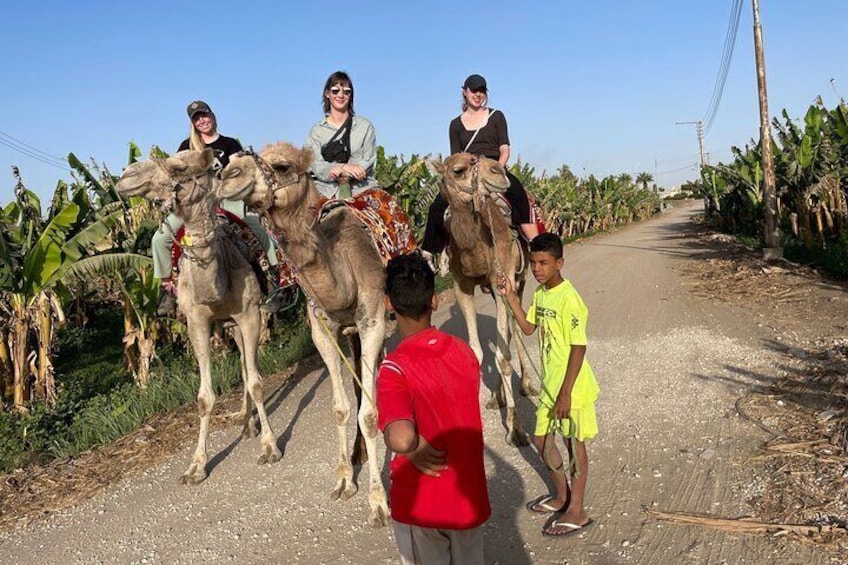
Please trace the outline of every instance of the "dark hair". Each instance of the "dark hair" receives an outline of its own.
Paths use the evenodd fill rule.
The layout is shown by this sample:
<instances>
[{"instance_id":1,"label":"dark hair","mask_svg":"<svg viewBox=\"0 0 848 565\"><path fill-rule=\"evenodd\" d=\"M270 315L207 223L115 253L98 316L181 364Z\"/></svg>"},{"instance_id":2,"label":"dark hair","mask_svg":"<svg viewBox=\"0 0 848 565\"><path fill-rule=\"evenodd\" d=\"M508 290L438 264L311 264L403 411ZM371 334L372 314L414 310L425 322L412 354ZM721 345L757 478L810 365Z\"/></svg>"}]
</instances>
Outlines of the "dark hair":
<instances>
[{"instance_id":1,"label":"dark hair","mask_svg":"<svg viewBox=\"0 0 848 565\"><path fill-rule=\"evenodd\" d=\"M555 234L550 232L537 235L529 244L529 248L530 252L548 252L556 259L561 259L563 256L563 247L561 239Z\"/></svg>"},{"instance_id":2,"label":"dark hair","mask_svg":"<svg viewBox=\"0 0 848 565\"><path fill-rule=\"evenodd\" d=\"M352 81L347 73L343 71L336 71L329 76L326 81L322 93L322 103L325 116L330 113L330 102L326 95L330 88L335 85L347 86L351 88L351 94L349 100L349 111L350 115L354 115L354 94Z\"/></svg>"},{"instance_id":3,"label":"dark hair","mask_svg":"<svg viewBox=\"0 0 848 565\"><path fill-rule=\"evenodd\" d=\"M424 258L419 253L412 253L394 258L389 261L386 268L386 294L396 313L404 317L419 319L430 310L432 300L435 290L435 275Z\"/></svg>"}]
</instances>

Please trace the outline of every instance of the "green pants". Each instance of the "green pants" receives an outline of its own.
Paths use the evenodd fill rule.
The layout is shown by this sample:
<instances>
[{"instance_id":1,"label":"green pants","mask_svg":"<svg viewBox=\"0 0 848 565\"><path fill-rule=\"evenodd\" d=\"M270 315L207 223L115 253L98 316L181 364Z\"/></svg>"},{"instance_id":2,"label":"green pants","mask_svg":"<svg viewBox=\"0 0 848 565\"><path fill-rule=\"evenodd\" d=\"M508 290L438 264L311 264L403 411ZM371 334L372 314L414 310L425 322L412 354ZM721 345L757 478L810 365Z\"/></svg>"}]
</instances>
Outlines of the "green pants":
<instances>
[{"instance_id":1,"label":"green pants","mask_svg":"<svg viewBox=\"0 0 848 565\"><path fill-rule=\"evenodd\" d=\"M154 277L162 279L171 278L171 252L174 235L184 223L182 219L173 214L169 214L163 223L153 236L151 244L154 266ZM220 207L238 216L247 224L257 237L267 254L270 266L274 266L278 264L275 245L266 230L261 224L259 217L253 214L245 214L243 201L223 200Z\"/></svg>"}]
</instances>

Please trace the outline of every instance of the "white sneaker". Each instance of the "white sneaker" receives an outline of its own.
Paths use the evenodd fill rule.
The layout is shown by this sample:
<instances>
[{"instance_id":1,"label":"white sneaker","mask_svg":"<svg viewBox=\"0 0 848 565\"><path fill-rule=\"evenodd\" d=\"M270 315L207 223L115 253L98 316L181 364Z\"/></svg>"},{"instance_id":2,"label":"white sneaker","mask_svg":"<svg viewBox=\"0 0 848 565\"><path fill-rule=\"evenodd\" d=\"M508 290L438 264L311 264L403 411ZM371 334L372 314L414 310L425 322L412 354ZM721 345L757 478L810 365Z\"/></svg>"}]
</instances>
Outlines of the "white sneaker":
<instances>
[{"instance_id":1,"label":"white sneaker","mask_svg":"<svg viewBox=\"0 0 848 565\"><path fill-rule=\"evenodd\" d=\"M419 248L421 256L424 258L428 265L435 274L437 271L436 269L434 256L432 253Z\"/></svg>"},{"instance_id":2,"label":"white sneaker","mask_svg":"<svg viewBox=\"0 0 848 565\"><path fill-rule=\"evenodd\" d=\"M447 252L442 252L439 257L439 268L438 272L440 276L447 276L450 271L450 259Z\"/></svg>"}]
</instances>

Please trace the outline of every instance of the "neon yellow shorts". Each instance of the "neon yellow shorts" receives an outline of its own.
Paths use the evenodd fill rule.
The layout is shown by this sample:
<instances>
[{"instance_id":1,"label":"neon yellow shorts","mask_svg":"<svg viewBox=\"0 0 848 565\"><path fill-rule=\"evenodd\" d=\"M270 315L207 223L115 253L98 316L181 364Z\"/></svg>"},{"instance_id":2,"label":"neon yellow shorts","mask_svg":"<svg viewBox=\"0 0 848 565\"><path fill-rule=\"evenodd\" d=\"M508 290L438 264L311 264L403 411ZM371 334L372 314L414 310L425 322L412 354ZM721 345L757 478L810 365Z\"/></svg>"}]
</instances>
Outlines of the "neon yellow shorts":
<instances>
[{"instance_id":1,"label":"neon yellow shorts","mask_svg":"<svg viewBox=\"0 0 848 565\"><path fill-rule=\"evenodd\" d=\"M595 437L598 432L596 413L593 402L579 409L571 408L568 419L560 420L551 419L552 408L540 403L536 412L536 423L534 435L543 437L549 433L556 433L567 438L574 438L581 442Z\"/></svg>"}]
</instances>

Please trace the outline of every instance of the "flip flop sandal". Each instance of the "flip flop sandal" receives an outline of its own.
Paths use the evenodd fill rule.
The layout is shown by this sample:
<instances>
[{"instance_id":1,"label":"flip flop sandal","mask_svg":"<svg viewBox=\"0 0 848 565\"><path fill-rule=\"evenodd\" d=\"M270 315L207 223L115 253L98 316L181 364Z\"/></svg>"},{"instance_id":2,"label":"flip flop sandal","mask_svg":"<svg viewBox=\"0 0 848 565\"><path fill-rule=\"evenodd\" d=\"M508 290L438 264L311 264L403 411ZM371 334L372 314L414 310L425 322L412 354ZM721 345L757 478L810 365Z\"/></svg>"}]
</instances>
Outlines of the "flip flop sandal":
<instances>
[{"instance_id":1,"label":"flip flop sandal","mask_svg":"<svg viewBox=\"0 0 848 565\"><path fill-rule=\"evenodd\" d=\"M590 518L585 524L581 525L563 521L554 520L542 529L542 535L550 537L564 537L575 533L582 532L591 527L595 522ZM566 527L571 529L558 533L550 532L551 528Z\"/></svg>"},{"instance_id":2,"label":"flip flop sandal","mask_svg":"<svg viewBox=\"0 0 848 565\"><path fill-rule=\"evenodd\" d=\"M555 497L550 495L543 495L525 504L526 507L530 512L538 514L547 514L561 512L564 508L555 507L548 503L555 500Z\"/></svg>"}]
</instances>

